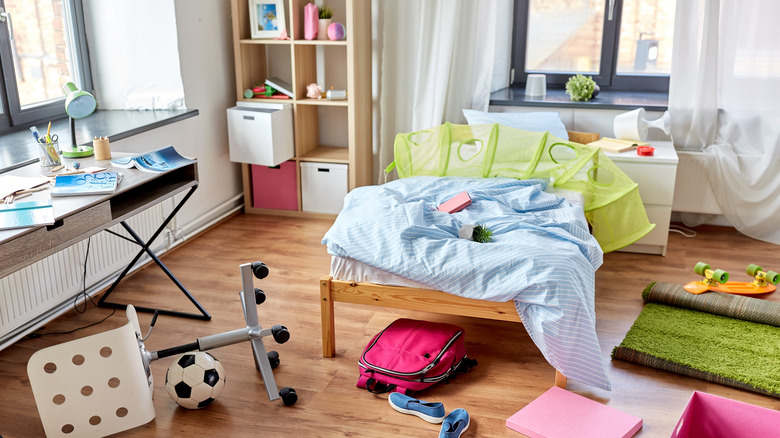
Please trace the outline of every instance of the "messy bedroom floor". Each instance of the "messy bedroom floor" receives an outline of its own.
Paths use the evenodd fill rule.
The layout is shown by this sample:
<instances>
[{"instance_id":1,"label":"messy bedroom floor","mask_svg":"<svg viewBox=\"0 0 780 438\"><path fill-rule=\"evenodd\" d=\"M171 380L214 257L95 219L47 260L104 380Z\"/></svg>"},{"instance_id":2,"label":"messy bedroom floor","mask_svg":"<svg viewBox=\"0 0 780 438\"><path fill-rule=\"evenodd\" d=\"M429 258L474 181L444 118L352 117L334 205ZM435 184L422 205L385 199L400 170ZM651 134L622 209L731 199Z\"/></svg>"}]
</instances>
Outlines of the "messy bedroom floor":
<instances>
[{"instance_id":1,"label":"messy bedroom floor","mask_svg":"<svg viewBox=\"0 0 780 438\"><path fill-rule=\"evenodd\" d=\"M279 400L269 401L260 376L255 369L249 345L244 343L213 350L228 374L225 389L216 402L201 411L179 408L165 392L164 375L171 360L153 361L155 420L118 435L130 437L179 436L190 434L222 434L226 436L332 437L345 436L389 437L406 436L437 436L440 426L394 411L387 402L387 395L375 395L356 388L358 357L371 337L399 317L454 323L466 329L466 353L480 363L469 373L416 395L422 400L442 402L447 410L464 407L471 415L471 426L464 436L513 437L522 435L505 427L505 420L553 386L554 371L518 324L336 303L336 358L322 358L318 279L328 273L329 257L319 240L333 221L322 219L237 215L162 258L214 318L208 322L161 316L146 344L151 350L192 342L196 338L245 326L238 294L241 285L238 265L262 259L269 267L271 275L254 283L268 295L259 309L260 325L284 324L290 331L291 341L279 346L266 339L266 348L280 352L281 365L273 371L279 387L294 387L300 400L288 408ZM613 391L602 391L569 379L568 390L644 419L637 437L669 437L692 393L696 390L776 410L780 409L779 399L626 362L609 360L612 351L622 340L643 308L642 291L652 281L684 284L699 277L692 269L699 260L730 272L733 279L743 276L748 263L757 263L769 269L780 270L776 246L750 239L726 227L697 227L698 236L690 238L671 232L666 257L617 252L606 255L596 277L597 330L603 355L608 364ZM43 436L43 430L26 372L27 361L36 350L118 327L127 321L119 311L104 323L69 334L58 334L23 340L0 352L1 391L7 401L0 410L0 435L6 438ZM127 278L111 297L118 301L189 311L189 304L157 267L151 266ZM111 311L91 307L84 313L71 312L47 325L41 332L63 332L95 322ZM138 314L144 333L152 316ZM773 293L764 299L779 302L780 297Z\"/></svg>"}]
</instances>

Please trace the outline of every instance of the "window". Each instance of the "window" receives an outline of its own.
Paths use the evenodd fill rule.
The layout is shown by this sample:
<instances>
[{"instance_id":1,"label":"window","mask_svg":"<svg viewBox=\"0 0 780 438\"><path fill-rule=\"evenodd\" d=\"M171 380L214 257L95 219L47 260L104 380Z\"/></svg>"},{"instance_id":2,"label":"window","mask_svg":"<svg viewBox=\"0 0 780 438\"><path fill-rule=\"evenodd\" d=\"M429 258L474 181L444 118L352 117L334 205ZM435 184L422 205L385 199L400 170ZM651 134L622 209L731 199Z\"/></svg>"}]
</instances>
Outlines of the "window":
<instances>
[{"instance_id":1,"label":"window","mask_svg":"<svg viewBox=\"0 0 780 438\"><path fill-rule=\"evenodd\" d=\"M11 127L46 122L52 119L64 117L64 93L62 86L65 82L72 81L83 88L91 89L91 85L82 10L81 0L0 0L1 11L0 16L0 72L2 76L0 87L0 130L6 130Z\"/></svg>"},{"instance_id":2,"label":"window","mask_svg":"<svg viewBox=\"0 0 780 438\"><path fill-rule=\"evenodd\" d=\"M570 76L579 73L592 77L602 89L645 91L667 91L671 69L675 0L515 0L515 18L512 65L515 83L524 83L528 73L545 73L549 84L562 86Z\"/></svg>"}]
</instances>

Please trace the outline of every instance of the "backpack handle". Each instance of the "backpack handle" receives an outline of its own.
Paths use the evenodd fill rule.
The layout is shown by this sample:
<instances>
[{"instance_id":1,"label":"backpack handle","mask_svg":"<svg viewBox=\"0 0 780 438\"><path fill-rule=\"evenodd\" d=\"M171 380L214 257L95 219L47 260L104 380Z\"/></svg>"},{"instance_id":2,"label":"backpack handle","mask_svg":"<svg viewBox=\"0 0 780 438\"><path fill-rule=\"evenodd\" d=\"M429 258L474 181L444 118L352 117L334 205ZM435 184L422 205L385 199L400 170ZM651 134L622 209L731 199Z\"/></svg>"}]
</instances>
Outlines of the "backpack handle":
<instances>
[{"instance_id":1,"label":"backpack handle","mask_svg":"<svg viewBox=\"0 0 780 438\"><path fill-rule=\"evenodd\" d=\"M396 389L396 384L388 384L380 382L373 378L369 378L366 382L366 389L370 392L376 394L381 394L391 392Z\"/></svg>"}]
</instances>

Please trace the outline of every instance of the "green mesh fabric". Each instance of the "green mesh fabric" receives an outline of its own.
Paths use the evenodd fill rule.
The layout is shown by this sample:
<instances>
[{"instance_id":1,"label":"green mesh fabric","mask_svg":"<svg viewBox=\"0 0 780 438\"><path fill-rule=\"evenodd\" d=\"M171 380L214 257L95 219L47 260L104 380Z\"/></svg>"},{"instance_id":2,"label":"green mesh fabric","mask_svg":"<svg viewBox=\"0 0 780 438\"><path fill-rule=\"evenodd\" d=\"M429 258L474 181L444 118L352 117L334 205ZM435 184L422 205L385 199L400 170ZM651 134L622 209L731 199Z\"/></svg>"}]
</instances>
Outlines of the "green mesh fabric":
<instances>
[{"instance_id":1,"label":"green mesh fabric","mask_svg":"<svg viewBox=\"0 0 780 438\"><path fill-rule=\"evenodd\" d=\"M649 221L636 184L615 165L599 148L559 139L546 132L542 133L519 130L498 124L464 125L446 124L417 132L398 134L395 139L394 152L395 161L387 168L388 173L395 166L400 178L415 176L508 177L520 179L536 178L549 179L554 187L578 192L583 195L586 217L591 225L593 234L605 252L614 251L635 242L655 228Z\"/></svg>"}]
</instances>

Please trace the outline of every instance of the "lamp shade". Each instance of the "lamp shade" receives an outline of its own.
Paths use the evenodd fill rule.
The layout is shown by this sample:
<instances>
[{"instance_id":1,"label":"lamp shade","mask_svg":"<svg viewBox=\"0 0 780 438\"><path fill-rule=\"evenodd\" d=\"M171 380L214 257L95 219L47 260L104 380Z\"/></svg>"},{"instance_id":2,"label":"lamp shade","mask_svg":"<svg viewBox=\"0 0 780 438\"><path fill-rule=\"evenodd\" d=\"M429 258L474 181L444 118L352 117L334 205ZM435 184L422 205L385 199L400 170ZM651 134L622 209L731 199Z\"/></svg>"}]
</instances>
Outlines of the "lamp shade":
<instances>
[{"instance_id":1,"label":"lamp shade","mask_svg":"<svg viewBox=\"0 0 780 438\"><path fill-rule=\"evenodd\" d=\"M645 119L645 112L644 108L639 108L628 112L619 114L614 118L613 125L614 134L616 138L635 141L643 141L647 139L648 128L654 128L661 129L665 134L669 135L671 124L671 120L669 112L665 111L661 118L654 120L649 120Z\"/></svg>"},{"instance_id":2,"label":"lamp shade","mask_svg":"<svg viewBox=\"0 0 780 438\"><path fill-rule=\"evenodd\" d=\"M80 119L89 116L95 111L97 104L95 97L88 92L80 89L72 82L66 82L63 86L66 95L65 108L67 115L74 119Z\"/></svg>"}]
</instances>

